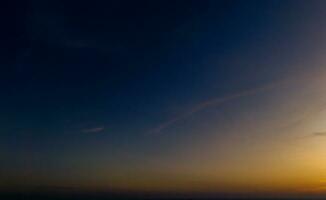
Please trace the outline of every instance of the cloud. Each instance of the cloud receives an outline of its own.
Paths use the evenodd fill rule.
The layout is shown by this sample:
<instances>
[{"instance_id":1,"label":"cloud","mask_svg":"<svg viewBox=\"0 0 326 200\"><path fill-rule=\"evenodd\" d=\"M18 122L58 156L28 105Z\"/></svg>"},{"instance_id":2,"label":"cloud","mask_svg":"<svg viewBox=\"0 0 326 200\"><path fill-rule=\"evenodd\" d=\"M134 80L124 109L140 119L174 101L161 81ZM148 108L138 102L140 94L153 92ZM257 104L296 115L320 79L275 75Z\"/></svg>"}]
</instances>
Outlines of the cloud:
<instances>
[{"instance_id":1,"label":"cloud","mask_svg":"<svg viewBox=\"0 0 326 200\"><path fill-rule=\"evenodd\" d=\"M95 133L102 132L104 129L104 127L94 127L96 128L83 129L82 132L85 133Z\"/></svg>"},{"instance_id":2,"label":"cloud","mask_svg":"<svg viewBox=\"0 0 326 200\"><path fill-rule=\"evenodd\" d=\"M324 132L315 132L311 133L308 135L297 138L299 139L306 139L313 138L322 137L326 137L326 131Z\"/></svg>"},{"instance_id":3,"label":"cloud","mask_svg":"<svg viewBox=\"0 0 326 200\"><path fill-rule=\"evenodd\" d=\"M215 107L227 102L238 99L242 97L251 96L256 94L262 92L272 89L284 82L283 81L279 81L274 83L268 84L261 87L245 90L232 94L226 96L209 99L205 101L203 101L197 104L187 111L168 120L160 124L156 127L147 132L150 134L157 134L179 121L185 120L186 119L194 114L213 106Z\"/></svg>"},{"instance_id":4,"label":"cloud","mask_svg":"<svg viewBox=\"0 0 326 200\"><path fill-rule=\"evenodd\" d=\"M311 134L313 135L311 136L316 137L326 137L326 132L315 132Z\"/></svg>"}]
</instances>

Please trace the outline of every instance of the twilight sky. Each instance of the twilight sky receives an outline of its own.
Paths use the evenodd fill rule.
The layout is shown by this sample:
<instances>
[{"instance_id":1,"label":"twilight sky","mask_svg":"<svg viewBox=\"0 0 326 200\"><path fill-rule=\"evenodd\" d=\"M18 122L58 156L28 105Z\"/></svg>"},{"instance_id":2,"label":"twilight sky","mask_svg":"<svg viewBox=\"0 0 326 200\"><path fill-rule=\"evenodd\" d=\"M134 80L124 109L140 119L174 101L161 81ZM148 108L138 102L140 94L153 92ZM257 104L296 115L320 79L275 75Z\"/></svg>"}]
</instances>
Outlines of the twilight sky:
<instances>
[{"instance_id":1,"label":"twilight sky","mask_svg":"<svg viewBox=\"0 0 326 200\"><path fill-rule=\"evenodd\" d=\"M2 7L1 49L0 150L0 189L53 188L71 188L81 190L156 192L252 193L257 194L301 193L326 194L326 2L313 0L233 1L201 0L153 1L47 0L26 0L19 4L9 3Z\"/></svg>"}]
</instances>

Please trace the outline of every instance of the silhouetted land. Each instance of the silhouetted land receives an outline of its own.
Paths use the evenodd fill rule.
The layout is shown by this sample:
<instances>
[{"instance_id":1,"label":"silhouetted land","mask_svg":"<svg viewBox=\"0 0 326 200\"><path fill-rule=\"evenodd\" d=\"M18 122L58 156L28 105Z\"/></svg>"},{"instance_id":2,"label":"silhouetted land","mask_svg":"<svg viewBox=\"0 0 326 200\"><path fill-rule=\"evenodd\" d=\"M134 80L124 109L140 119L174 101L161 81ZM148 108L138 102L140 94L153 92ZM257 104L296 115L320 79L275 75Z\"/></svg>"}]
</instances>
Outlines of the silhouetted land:
<instances>
[{"instance_id":1,"label":"silhouetted land","mask_svg":"<svg viewBox=\"0 0 326 200\"><path fill-rule=\"evenodd\" d=\"M36 192L24 192L18 193L8 192L4 192L0 194L0 199L7 200L114 200L154 200L152 199L159 200L182 200L186 199L191 200L248 200L320 200L326 198L322 196L305 197L301 196L291 197L252 197L238 196L236 197L227 195L205 196L198 196L176 195L161 195L153 194L149 195L139 194L132 194L110 193L103 193L99 194L89 193L58 193Z\"/></svg>"}]
</instances>

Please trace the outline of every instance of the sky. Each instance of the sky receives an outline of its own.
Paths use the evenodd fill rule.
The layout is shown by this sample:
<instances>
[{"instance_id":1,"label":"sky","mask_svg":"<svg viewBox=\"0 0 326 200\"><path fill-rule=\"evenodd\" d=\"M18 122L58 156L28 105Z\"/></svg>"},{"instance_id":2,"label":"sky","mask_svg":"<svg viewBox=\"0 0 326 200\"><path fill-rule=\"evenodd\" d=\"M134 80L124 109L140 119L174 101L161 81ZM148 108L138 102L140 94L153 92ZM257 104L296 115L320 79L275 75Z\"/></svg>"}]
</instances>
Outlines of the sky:
<instances>
[{"instance_id":1,"label":"sky","mask_svg":"<svg viewBox=\"0 0 326 200\"><path fill-rule=\"evenodd\" d=\"M0 190L20 190L38 188L62 188L81 191L120 191L169 193L240 194L326 194L326 59L326 2L319 0L226 1L206 0L149 1L49 0L25 0L1 5L1 30L0 128Z\"/></svg>"}]
</instances>

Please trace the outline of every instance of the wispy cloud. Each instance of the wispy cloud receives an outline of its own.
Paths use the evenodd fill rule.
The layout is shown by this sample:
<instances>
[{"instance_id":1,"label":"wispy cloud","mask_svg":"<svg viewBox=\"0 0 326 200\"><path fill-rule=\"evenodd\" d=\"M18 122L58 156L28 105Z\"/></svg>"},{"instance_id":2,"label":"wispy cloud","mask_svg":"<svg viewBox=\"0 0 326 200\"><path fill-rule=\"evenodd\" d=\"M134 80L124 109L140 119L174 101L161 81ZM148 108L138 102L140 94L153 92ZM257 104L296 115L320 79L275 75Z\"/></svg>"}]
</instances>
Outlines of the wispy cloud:
<instances>
[{"instance_id":1,"label":"wispy cloud","mask_svg":"<svg viewBox=\"0 0 326 200\"><path fill-rule=\"evenodd\" d=\"M186 119L192 115L213 106L215 107L227 102L238 99L242 97L251 96L256 94L262 92L272 89L284 82L283 81L279 81L274 83L251 89L245 90L225 96L221 97L218 97L206 100L201 102L197 104L187 111L168 120L160 124L156 127L148 132L150 134L157 134L179 121L185 120Z\"/></svg>"},{"instance_id":2,"label":"wispy cloud","mask_svg":"<svg viewBox=\"0 0 326 200\"><path fill-rule=\"evenodd\" d=\"M94 127L96 128L83 129L82 132L85 133L95 133L102 132L104 129L104 127Z\"/></svg>"},{"instance_id":3,"label":"wispy cloud","mask_svg":"<svg viewBox=\"0 0 326 200\"><path fill-rule=\"evenodd\" d=\"M311 136L316 137L326 137L326 132L315 132L311 134L313 135Z\"/></svg>"},{"instance_id":4,"label":"wispy cloud","mask_svg":"<svg viewBox=\"0 0 326 200\"><path fill-rule=\"evenodd\" d=\"M314 132L301 137L298 137L298 139L304 139L315 138L322 137L326 137L326 131L324 132Z\"/></svg>"}]
</instances>

